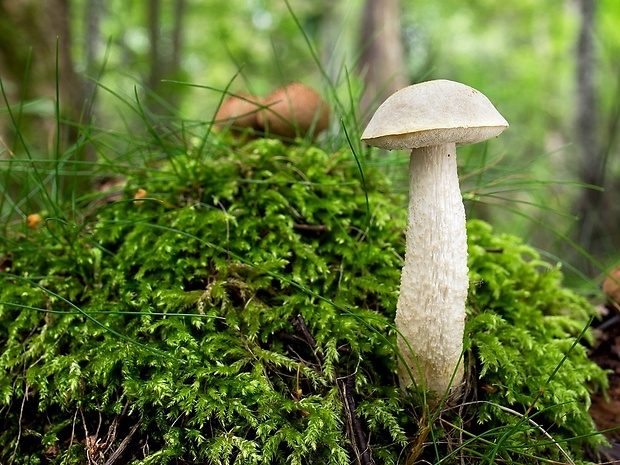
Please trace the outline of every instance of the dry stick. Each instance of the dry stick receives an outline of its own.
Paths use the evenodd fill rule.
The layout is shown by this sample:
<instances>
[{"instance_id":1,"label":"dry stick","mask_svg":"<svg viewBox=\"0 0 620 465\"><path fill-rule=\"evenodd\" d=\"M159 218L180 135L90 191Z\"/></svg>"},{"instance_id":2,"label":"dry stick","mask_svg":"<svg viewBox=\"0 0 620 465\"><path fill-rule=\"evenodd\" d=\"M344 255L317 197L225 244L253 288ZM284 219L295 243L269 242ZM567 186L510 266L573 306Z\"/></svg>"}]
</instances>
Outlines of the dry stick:
<instances>
[{"instance_id":1,"label":"dry stick","mask_svg":"<svg viewBox=\"0 0 620 465\"><path fill-rule=\"evenodd\" d=\"M117 429L119 422L119 417L115 417L109 427L108 432L106 436L106 444L107 444L106 448L103 452L104 456L108 454L113 447L116 436Z\"/></svg>"},{"instance_id":2,"label":"dry stick","mask_svg":"<svg viewBox=\"0 0 620 465\"><path fill-rule=\"evenodd\" d=\"M8 147L6 143L3 139L1 135L0 138L0 143L5 149L11 158L15 157L14 156L14 152Z\"/></svg>"},{"instance_id":3,"label":"dry stick","mask_svg":"<svg viewBox=\"0 0 620 465\"><path fill-rule=\"evenodd\" d=\"M140 419L132 428L127 436L123 440L119 446L105 463L104 465L114 465L114 464L118 458L122 453L129 443L133 435L141 423Z\"/></svg>"},{"instance_id":4,"label":"dry stick","mask_svg":"<svg viewBox=\"0 0 620 465\"><path fill-rule=\"evenodd\" d=\"M96 440L98 440L99 436L100 429L103 421L103 419L100 411L98 411L99 422L98 423L97 429L94 436L95 436Z\"/></svg>"},{"instance_id":5,"label":"dry stick","mask_svg":"<svg viewBox=\"0 0 620 465\"><path fill-rule=\"evenodd\" d=\"M373 463L370 456L368 445L359 420L355 411L355 402L353 395L355 388L355 372L342 378L338 378L337 382L343 396L345 412L348 420L348 427L350 430L351 442L359 464L364 465L370 465Z\"/></svg>"},{"instance_id":6,"label":"dry stick","mask_svg":"<svg viewBox=\"0 0 620 465\"><path fill-rule=\"evenodd\" d=\"M319 225L303 224L295 223L292 228L299 230L303 230L317 232L326 232L328 229L326 225Z\"/></svg>"},{"instance_id":7,"label":"dry stick","mask_svg":"<svg viewBox=\"0 0 620 465\"><path fill-rule=\"evenodd\" d=\"M360 452L357 444L356 435L353 424L353 418L354 412L350 405L348 401L347 389L346 382L341 378L337 379L338 386L342 396L343 400L344 411L347 419L346 423L348 432L350 439L351 445L356 457L356 461L358 465L362 464L362 456Z\"/></svg>"},{"instance_id":8,"label":"dry stick","mask_svg":"<svg viewBox=\"0 0 620 465\"><path fill-rule=\"evenodd\" d=\"M69 443L69 447L71 447L73 445L75 436L75 429L78 411L79 410L75 410L75 411L72 424L72 429Z\"/></svg>"},{"instance_id":9,"label":"dry stick","mask_svg":"<svg viewBox=\"0 0 620 465\"><path fill-rule=\"evenodd\" d=\"M355 454L360 465L371 465L373 462L370 457L367 442L362 429L361 424L355 412L355 402L353 397L353 393L355 389L355 372L342 378L337 379L338 387L342 394L345 413L348 419L347 426L350 431L351 443ZM316 341L308 329L302 316L298 315L295 317L291 317L290 320L294 328L301 333L322 367L324 359L322 352L317 349Z\"/></svg>"},{"instance_id":10,"label":"dry stick","mask_svg":"<svg viewBox=\"0 0 620 465\"><path fill-rule=\"evenodd\" d=\"M290 320L293 326L297 331L301 333L314 354L321 367L323 365L324 359L322 352L317 349L316 341L309 331L302 316L299 314L295 317L291 317Z\"/></svg>"},{"instance_id":11,"label":"dry stick","mask_svg":"<svg viewBox=\"0 0 620 465\"><path fill-rule=\"evenodd\" d=\"M620 319L619 315L614 316L594 328L595 329L600 331L604 331L615 325L619 323ZM617 306L619 305L614 303L615 305L618 309L618 311L620 311L620 307Z\"/></svg>"},{"instance_id":12,"label":"dry stick","mask_svg":"<svg viewBox=\"0 0 620 465\"><path fill-rule=\"evenodd\" d=\"M82 408L80 406L79 411L81 415L83 427L85 434L85 450L87 459L89 464L96 464L96 462L92 459L91 455L91 442L94 446L95 441L91 439L86 423L84 413Z\"/></svg>"},{"instance_id":13,"label":"dry stick","mask_svg":"<svg viewBox=\"0 0 620 465\"><path fill-rule=\"evenodd\" d=\"M125 415L129 406L129 401L126 401L120 414L120 416L116 416L109 427L108 432L106 438L107 446L103 453L105 457L112 449L114 445L114 441L116 440L117 429L120 423L120 419L122 419Z\"/></svg>"},{"instance_id":14,"label":"dry stick","mask_svg":"<svg viewBox=\"0 0 620 465\"><path fill-rule=\"evenodd\" d=\"M18 448L22 433L22 423L24 407L28 394L29 387L27 383L25 383L26 387L22 400L19 417L18 423L18 434L17 439L15 445L13 456L10 463L12 463L17 455Z\"/></svg>"}]
</instances>

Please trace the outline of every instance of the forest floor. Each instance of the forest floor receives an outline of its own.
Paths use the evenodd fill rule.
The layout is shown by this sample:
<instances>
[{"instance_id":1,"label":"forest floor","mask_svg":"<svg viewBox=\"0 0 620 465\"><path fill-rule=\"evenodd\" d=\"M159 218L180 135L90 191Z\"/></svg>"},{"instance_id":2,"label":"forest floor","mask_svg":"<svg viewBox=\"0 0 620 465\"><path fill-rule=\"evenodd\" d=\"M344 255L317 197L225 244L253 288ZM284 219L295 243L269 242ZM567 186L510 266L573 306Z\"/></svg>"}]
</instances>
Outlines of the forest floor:
<instances>
[{"instance_id":1,"label":"forest floor","mask_svg":"<svg viewBox=\"0 0 620 465\"><path fill-rule=\"evenodd\" d=\"M620 329L620 316L616 315L607 318L595 328L596 342L589 357L603 368L610 370L609 381L609 388L606 396L602 393L596 393L593 397L590 412L599 430L616 429L605 434L610 443L610 448L600 450L601 457L605 462L620 463Z\"/></svg>"}]
</instances>

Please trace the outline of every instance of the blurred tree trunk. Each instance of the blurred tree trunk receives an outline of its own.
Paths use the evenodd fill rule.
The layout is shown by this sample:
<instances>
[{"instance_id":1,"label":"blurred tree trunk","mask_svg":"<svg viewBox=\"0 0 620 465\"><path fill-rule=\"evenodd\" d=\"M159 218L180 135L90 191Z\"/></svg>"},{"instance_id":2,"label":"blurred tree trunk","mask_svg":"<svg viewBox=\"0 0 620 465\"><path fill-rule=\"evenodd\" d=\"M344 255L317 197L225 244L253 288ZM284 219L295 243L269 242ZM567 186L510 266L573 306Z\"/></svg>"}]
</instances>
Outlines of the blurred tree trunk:
<instances>
[{"instance_id":1,"label":"blurred tree trunk","mask_svg":"<svg viewBox=\"0 0 620 465\"><path fill-rule=\"evenodd\" d=\"M361 104L363 121L368 121L374 110L380 104L391 94L409 84L405 67L405 56L400 23L401 9L399 0L366 0L363 15L359 47L362 52L359 67L360 73L364 80L365 89Z\"/></svg>"},{"instance_id":2,"label":"blurred tree trunk","mask_svg":"<svg viewBox=\"0 0 620 465\"><path fill-rule=\"evenodd\" d=\"M56 95L56 67L58 64L58 78L60 110L61 121L79 122L83 107L83 89L80 79L74 71L71 54L70 9L69 0L0 0L0 76L9 101L20 121L19 130L33 147L40 148L53 147L56 128L56 122L53 114ZM20 145L15 130L6 114L5 103L2 99L0 103L0 129L4 142L15 150L19 150ZM78 132L74 125L68 124L62 126L61 136L64 147L75 142ZM19 102L36 101L40 99L48 103L44 105L35 105L32 110L19 116ZM56 50L58 43L58 61Z\"/></svg>"},{"instance_id":3,"label":"blurred tree trunk","mask_svg":"<svg viewBox=\"0 0 620 465\"><path fill-rule=\"evenodd\" d=\"M100 25L104 10L103 0L87 0L84 9L84 28L82 35L85 41L84 53L86 74L92 78L97 78L99 73L98 65L101 43L101 36ZM94 98L96 87L96 83L89 80L84 80L84 93L87 100L86 116L91 117L94 111Z\"/></svg>"},{"instance_id":4,"label":"blurred tree trunk","mask_svg":"<svg viewBox=\"0 0 620 465\"><path fill-rule=\"evenodd\" d=\"M575 134L578 151L581 181L588 184L603 187L605 182L606 163L602 153L602 146L599 142L601 133L598 129L598 113L595 83L596 57L594 43L596 0L579 0L579 10L581 18L581 25L576 48L576 63L577 111L575 119ZM581 197L576 204L576 214L579 219L576 242L595 257L604 250L603 241L606 234L605 205L607 198L604 192L592 189L584 189ZM594 270L590 264L584 262L582 271L591 274Z\"/></svg>"},{"instance_id":5,"label":"blurred tree trunk","mask_svg":"<svg viewBox=\"0 0 620 465\"><path fill-rule=\"evenodd\" d=\"M162 101L176 107L180 101L181 93L179 87L170 84L162 83L162 79L178 79L181 72L181 56L183 48L183 39L184 17L186 6L186 0L175 0L172 13L173 21L170 37L166 37L163 33L162 14L162 0L150 0L147 4L147 15L150 45L150 70L145 84L153 94L147 99L149 109L156 114L163 110Z\"/></svg>"},{"instance_id":6,"label":"blurred tree trunk","mask_svg":"<svg viewBox=\"0 0 620 465\"><path fill-rule=\"evenodd\" d=\"M183 44L183 36L182 34L184 26L184 16L186 8L186 0L176 0L174 11L174 20L172 32L172 44L171 67L177 74L181 68L181 59Z\"/></svg>"},{"instance_id":7,"label":"blurred tree trunk","mask_svg":"<svg viewBox=\"0 0 620 465\"><path fill-rule=\"evenodd\" d=\"M147 8L147 14L150 48L150 55L149 59L150 65L150 73L147 79L147 88L158 94L161 86L161 80L165 73L164 61L161 57L161 4L161 0L149 0ZM152 103L150 105L155 106Z\"/></svg>"}]
</instances>

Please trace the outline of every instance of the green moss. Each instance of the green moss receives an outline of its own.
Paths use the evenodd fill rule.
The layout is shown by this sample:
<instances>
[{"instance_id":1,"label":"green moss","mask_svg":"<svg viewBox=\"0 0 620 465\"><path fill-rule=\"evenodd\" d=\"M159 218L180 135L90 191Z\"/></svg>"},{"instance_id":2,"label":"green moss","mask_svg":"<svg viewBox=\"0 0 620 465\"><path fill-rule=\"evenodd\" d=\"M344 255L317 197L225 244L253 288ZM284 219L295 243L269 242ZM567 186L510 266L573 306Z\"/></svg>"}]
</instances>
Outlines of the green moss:
<instances>
[{"instance_id":1,"label":"green moss","mask_svg":"<svg viewBox=\"0 0 620 465\"><path fill-rule=\"evenodd\" d=\"M479 377L478 398L482 400L477 413L477 421L486 427L502 424L501 436L504 446L558 460L564 460L556 445L551 444L548 437L539 435L542 429L578 458L582 456L584 443L594 446L603 442L601 436L592 436L580 441L566 441L573 437L592 434L594 427L588 412L591 391L607 385L606 374L588 359L586 344L593 342L591 333L586 329L594 312L587 300L562 287L562 274L557 266L544 262L534 250L510 235L494 236L489 225L478 221L469 222L470 278L472 282L468 299L470 315L467 326L471 363L475 363L474 373ZM539 443L531 441L532 435L542 438ZM529 419L518 416L529 411Z\"/></svg>"},{"instance_id":2,"label":"green moss","mask_svg":"<svg viewBox=\"0 0 620 465\"><path fill-rule=\"evenodd\" d=\"M393 323L400 274L405 211L382 174L365 169L364 180L349 153L328 154L316 148L287 147L274 140L258 140L238 150L224 149L203 156L183 152L159 168L128 176L122 198L107 204L93 201L72 218L50 219L36 232L18 225L0 244L3 265L0 312L0 461L18 463L84 463L87 434L100 440L89 451L107 459L127 437L123 463L312 463L347 464L355 460L341 381L354 375L356 409L376 463L401 463L429 421L417 404L397 389ZM506 409L524 413L531 404L530 418L560 441L594 431L587 411L589 391L605 384L604 373L587 360L584 345L575 342L592 311L587 303L561 286L561 273L540 261L533 251L510 237L496 237L485 223L470 222L471 287L467 339L472 390L463 408L443 416L478 437L457 447L457 453L491 456L500 436L505 446L503 457L537 464L535 457L556 456L558 448L529 423ZM458 430L437 419L430 427L435 438L448 437L452 444L460 437ZM600 443L600 435L571 440L571 454L583 458L583 446ZM430 461L452 456L440 442L423 453ZM133 199L139 188L147 191L146 200Z\"/></svg>"}]
</instances>

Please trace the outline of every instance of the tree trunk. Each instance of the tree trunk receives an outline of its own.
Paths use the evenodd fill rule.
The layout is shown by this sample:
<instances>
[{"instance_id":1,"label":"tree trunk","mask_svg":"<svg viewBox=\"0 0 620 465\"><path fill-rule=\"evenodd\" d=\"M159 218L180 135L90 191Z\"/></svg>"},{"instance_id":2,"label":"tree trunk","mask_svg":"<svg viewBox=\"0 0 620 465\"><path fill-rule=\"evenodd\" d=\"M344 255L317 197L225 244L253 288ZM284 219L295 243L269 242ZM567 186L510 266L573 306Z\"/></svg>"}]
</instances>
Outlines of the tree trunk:
<instances>
[{"instance_id":1,"label":"tree trunk","mask_svg":"<svg viewBox=\"0 0 620 465\"><path fill-rule=\"evenodd\" d=\"M176 0L175 5L173 30L172 31L172 46L173 48L171 58L171 68L177 73L181 68L181 59L183 44L183 38L184 18L186 7L186 0Z\"/></svg>"},{"instance_id":2,"label":"tree trunk","mask_svg":"<svg viewBox=\"0 0 620 465\"><path fill-rule=\"evenodd\" d=\"M399 0L367 0L364 7L360 42L361 58L359 64L359 69L365 84L365 89L361 104L363 121L367 122L375 108L391 94L409 84L405 69L405 55L402 41L400 20L401 12Z\"/></svg>"},{"instance_id":3,"label":"tree trunk","mask_svg":"<svg viewBox=\"0 0 620 465\"><path fill-rule=\"evenodd\" d=\"M178 87L173 88L171 84L161 83L165 79L177 79L181 70L181 56L183 48L183 31L186 0L175 0L171 14L173 21L170 40L172 50L165 50L162 46L162 0L151 0L147 3L148 13L148 27L151 46L150 51L150 71L145 84L153 94L147 99L149 109L154 113L159 113L163 111L162 100L174 107L178 104L182 93Z\"/></svg>"},{"instance_id":4,"label":"tree trunk","mask_svg":"<svg viewBox=\"0 0 620 465\"><path fill-rule=\"evenodd\" d=\"M599 142L597 99L595 85L596 60L594 42L594 36L596 0L579 0L579 7L581 19L581 26L576 49L576 61L577 111L575 119L575 129L576 145L578 150L581 181L588 184L603 187L605 180L605 162ZM601 240L605 233L603 217L605 196L602 191L591 189L584 189L581 197L576 204L576 214L579 219L577 237L577 243L587 251L595 256L601 251ZM589 273L593 270L586 260L578 260L583 263L584 272Z\"/></svg>"},{"instance_id":5,"label":"tree trunk","mask_svg":"<svg viewBox=\"0 0 620 465\"><path fill-rule=\"evenodd\" d=\"M87 0L84 11L84 24L83 35L85 42L84 54L86 74L92 78L98 78L100 71L98 68L98 57L100 52L101 40L100 25L104 7L103 0ZM94 110L94 97L97 84L89 80L84 80L84 96L88 99L85 114L85 119L91 117Z\"/></svg>"},{"instance_id":6,"label":"tree trunk","mask_svg":"<svg viewBox=\"0 0 620 465\"><path fill-rule=\"evenodd\" d=\"M160 86L160 82L164 73L164 63L160 53L161 23L160 16L161 4L160 0L150 0L147 5L148 12L148 26L150 45L150 73L147 80L147 87L154 92L157 93Z\"/></svg>"},{"instance_id":7,"label":"tree trunk","mask_svg":"<svg viewBox=\"0 0 620 465\"><path fill-rule=\"evenodd\" d=\"M56 82L58 81L60 120L77 123L82 113L84 101L81 80L74 71L71 53L71 35L69 21L70 13L69 0L48 0L41 2L34 0L0 0L0 71L8 98L15 112L19 113L19 102L26 102L41 99L48 102L50 112L56 97ZM22 116L19 130L29 144L37 148L53 147L50 143L55 138L56 124L53 118L30 113ZM5 117L5 123L0 128L6 143L19 152L20 146L16 130ZM75 126L70 124L61 128L62 148L72 144L76 141L78 132ZM58 66L58 77L55 73Z\"/></svg>"}]
</instances>

